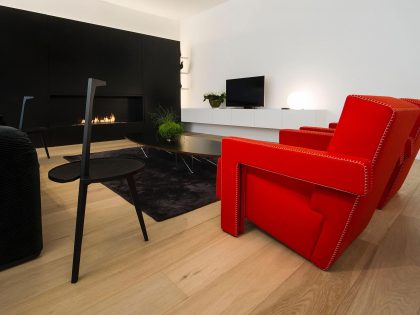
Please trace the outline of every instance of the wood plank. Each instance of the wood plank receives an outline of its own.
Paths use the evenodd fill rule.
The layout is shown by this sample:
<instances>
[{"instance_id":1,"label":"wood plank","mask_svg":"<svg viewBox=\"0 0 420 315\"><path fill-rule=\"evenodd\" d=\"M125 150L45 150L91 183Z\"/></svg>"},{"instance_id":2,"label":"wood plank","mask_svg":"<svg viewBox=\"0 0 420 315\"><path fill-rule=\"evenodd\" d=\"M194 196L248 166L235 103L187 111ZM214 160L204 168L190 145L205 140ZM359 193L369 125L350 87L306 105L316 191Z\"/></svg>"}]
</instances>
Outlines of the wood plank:
<instances>
[{"instance_id":1,"label":"wood plank","mask_svg":"<svg viewBox=\"0 0 420 315\"><path fill-rule=\"evenodd\" d=\"M336 306L341 300L345 298L347 293L360 276L362 271L371 259L376 249L376 246L361 240L356 240L347 250L343 256L339 259L330 271L326 272L319 269L309 262L305 261L299 269L295 272L283 283L270 293L264 301L255 307L251 314L330 314L335 310Z\"/></svg>"},{"instance_id":2,"label":"wood plank","mask_svg":"<svg viewBox=\"0 0 420 315\"><path fill-rule=\"evenodd\" d=\"M420 220L409 217L402 216L398 218L386 237L380 245L376 254L372 261L363 272L359 280L345 300L336 310L337 313L360 314L418 314L420 307L420 249L419 245L420 235Z\"/></svg>"},{"instance_id":3,"label":"wood plank","mask_svg":"<svg viewBox=\"0 0 420 315\"><path fill-rule=\"evenodd\" d=\"M133 313L140 314L163 314L177 304L186 298L185 294L172 282L162 273L158 273L142 281L137 282L126 290L122 290L105 300L102 300L83 311L90 314L129 314Z\"/></svg>"},{"instance_id":4,"label":"wood plank","mask_svg":"<svg viewBox=\"0 0 420 315\"><path fill-rule=\"evenodd\" d=\"M269 244L245 259L240 263L216 278L209 284L167 313L170 314L247 314L251 310L281 283L287 279L298 267L304 263L303 259L293 252L285 247L281 246L277 241L270 239Z\"/></svg>"},{"instance_id":5,"label":"wood plank","mask_svg":"<svg viewBox=\"0 0 420 315\"><path fill-rule=\"evenodd\" d=\"M236 238L226 234L226 237L217 242L203 248L193 256L189 256L172 265L168 268L164 270L165 274L185 293L190 296L206 286L217 278L222 274L233 268L248 257L252 255L270 242L270 237L255 229L248 232L240 238Z\"/></svg>"}]
</instances>

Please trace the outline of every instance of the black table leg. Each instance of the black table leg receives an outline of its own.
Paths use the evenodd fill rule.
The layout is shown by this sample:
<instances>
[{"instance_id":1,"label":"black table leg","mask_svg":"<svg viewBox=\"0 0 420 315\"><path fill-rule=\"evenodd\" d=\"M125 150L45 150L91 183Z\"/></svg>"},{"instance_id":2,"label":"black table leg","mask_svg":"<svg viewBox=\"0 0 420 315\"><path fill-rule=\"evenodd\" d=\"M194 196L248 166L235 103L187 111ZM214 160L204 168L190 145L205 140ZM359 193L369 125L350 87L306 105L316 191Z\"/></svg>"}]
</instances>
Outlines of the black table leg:
<instances>
[{"instance_id":1,"label":"black table leg","mask_svg":"<svg viewBox=\"0 0 420 315\"><path fill-rule=\"evenodd\" d=\"M127 181L129 186L130 192L136 211L141 228L143 235L145 241L148 241L148 237L146 228L142 212L140 206L137 192L134 179L132 176L127 176Z\"/></svg>"},{"instance_id":2,"label":"black table leg","mask_svg":"<svg viewBox=\"0 0 420 315\"><path fill-rule=\"evenodd\" d=\"M45 137L45 136L44 132L41 132L41 139L43 143L46 154L48 158L49 160L50 158L50 157L47 144Z\"/></svg>"},{"instance_id":3,"label":"black table leg","mask_svg":"<svg viewBox=\"0 0 420 315\"><path fill-rule=\"evenodd\" d=\"M84 223L86 203L87 192L88 188L88 184L82 182L82 179L79 184L79 191L77 212L74 247L72 273L71 283L75 283L78 281L79 273L80 262L81 250L83 234Z\"/></svg>"}]
</instances>

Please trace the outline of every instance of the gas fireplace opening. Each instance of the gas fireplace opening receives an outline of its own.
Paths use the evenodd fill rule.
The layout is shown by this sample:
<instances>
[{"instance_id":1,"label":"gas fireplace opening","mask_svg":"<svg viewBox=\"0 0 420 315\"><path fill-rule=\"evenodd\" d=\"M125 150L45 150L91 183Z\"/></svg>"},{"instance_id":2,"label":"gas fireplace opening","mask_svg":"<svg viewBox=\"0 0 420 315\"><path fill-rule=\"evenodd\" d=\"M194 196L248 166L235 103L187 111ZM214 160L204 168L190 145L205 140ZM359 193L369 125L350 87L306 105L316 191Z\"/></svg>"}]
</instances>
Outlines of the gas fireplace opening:
<instances>
[{"instance_id":1,"label":"gas fireplace opening","mask_svg":"<svg viewBox=\"0 0 420 315\"><path fill-rule=\"evenodd\" d=\"M144 114L143 111L143 100L141 96L96 96L94 101L92 125L115 125L142 122ZM85 96L70 96L56 95L51 97L50 104L50 127L81 126L85 124L84 118L85 112Z\"/></svg>"},{"instance_id":2,"label":"gas fireplace opening","mask_svg":"<svg viewBox=\"0 0 420 315\"><path fill-rule=\"evenodd\" d=\"M93 119L91 120L92 124L111 124L118 123L114 114L112 112L109 116L101 117L96 117ZM81 119L81 123L79 124L84 125L85 123L85 119Z\"/></svg>"}]
</instances>

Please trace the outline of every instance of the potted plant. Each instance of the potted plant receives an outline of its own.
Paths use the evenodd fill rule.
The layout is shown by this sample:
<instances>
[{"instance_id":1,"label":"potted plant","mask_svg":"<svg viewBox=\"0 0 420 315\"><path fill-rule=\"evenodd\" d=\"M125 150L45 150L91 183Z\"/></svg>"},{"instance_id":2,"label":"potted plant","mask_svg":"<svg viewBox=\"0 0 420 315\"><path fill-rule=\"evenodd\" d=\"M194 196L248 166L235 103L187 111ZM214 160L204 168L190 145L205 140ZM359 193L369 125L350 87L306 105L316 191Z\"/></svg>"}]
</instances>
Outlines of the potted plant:
<instances>
[{"instance_id":1,"label":"potted plant","mask_svg":"<svg viewBox=\"0 0 420 315\"><path fill-rule=\"evenodd\" d=\"M209 100L209 102L212 108L217 108L225 101L226 97L226 93L224 92L219 94L217 93L208 93L204 95L204 99L203 102L207 100Z\"/></svg>"},{"instance_id":2,"label":"potted plant","mask_svg":"<svg viewBox=\"0 0 420 315\"><path fill-rule=\"evenodd\" d=\"M183 132L183 127L177 116L173 110L169 108L165 108L159 105L157 112L150 114L152 120L157 127L157 131L158 135L167 141L170 142L178 139Z\"/></svg>"}]
</instances>

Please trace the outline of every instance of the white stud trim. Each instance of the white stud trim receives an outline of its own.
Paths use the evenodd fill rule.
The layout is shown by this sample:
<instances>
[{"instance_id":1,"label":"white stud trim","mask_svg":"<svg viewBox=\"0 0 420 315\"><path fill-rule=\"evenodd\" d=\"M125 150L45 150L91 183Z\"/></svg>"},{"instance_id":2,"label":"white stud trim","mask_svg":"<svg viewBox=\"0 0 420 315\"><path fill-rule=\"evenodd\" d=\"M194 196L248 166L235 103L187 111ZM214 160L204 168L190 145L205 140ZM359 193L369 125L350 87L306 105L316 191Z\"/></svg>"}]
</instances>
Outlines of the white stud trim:
<instances>
[{"instance_id":1,"label":"white stud trim","mask_svg":"<svg viewBox=\"0 0 420 315\"><path fill-rule=\"evenodd\" d=\"M239 162L236 166L236 178L235 197L235 213L234 211L235 219L235 229L236 235L239 235L239 211L240 213L239 204L239 194L240 174L240 166Z\"/></svg>"}]
</instances>

